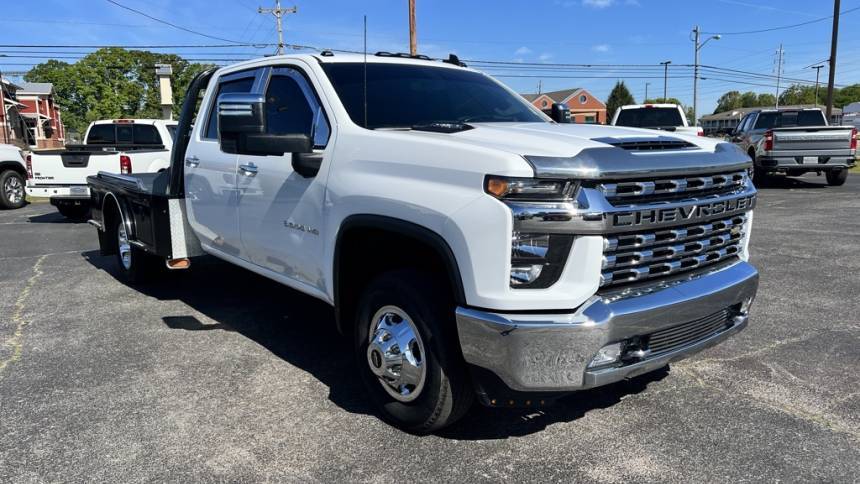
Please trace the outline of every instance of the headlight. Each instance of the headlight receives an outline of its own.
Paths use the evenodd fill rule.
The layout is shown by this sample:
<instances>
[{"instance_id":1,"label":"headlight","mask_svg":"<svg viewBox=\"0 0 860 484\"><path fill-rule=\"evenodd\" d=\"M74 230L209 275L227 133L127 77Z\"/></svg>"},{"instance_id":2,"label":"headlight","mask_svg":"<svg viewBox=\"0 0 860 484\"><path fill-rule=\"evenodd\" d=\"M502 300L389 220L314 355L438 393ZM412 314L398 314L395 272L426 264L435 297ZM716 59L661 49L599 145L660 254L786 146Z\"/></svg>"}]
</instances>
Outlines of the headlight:
<instances>
[{"instance_id":1,"label":"headlight","mask_svg":"<svg viewBox=\"0 0 860 484\"><path fill-rule=\"evenodd\" d=\"M550 180L531 178L517 178L488 175L485 179L485 191L496 198L503 199L530 201L563 201L573 199L578 183L568 180Z\"/></svg>"},{"instance_id":2,"label":"headlight","mask_svg":"<svg viewBox=\"0 0 860 484\"><path fill-rule=\"evenodd\" d=\"M510 283L511 287L521 289L539 289L549 287L559 279L572 245L573 236L569 235L543 234L531 234L514 232L512 239Z\"/></svg>"}]
</instances>

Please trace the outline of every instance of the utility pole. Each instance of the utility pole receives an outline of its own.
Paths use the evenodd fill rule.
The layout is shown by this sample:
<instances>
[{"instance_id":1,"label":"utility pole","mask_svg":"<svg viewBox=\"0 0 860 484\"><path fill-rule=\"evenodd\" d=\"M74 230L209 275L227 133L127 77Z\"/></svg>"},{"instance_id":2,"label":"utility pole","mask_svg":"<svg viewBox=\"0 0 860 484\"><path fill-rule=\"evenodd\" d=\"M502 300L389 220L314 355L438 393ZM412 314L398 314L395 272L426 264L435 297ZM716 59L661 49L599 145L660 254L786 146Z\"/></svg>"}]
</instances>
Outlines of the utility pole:
<instances>
[{"instance_id":1,"label":"utility pole","mask_svg":"<svg viewBox=\"0 0 860 484\"><path fill-rule=\"evenodd\" d=\"M693 30L693 36L691 39L694 43L694 63L693 96L693 122L694 126L698 126L697 105L697 87L699 75L699 52L709 40L718 40L722 37L719 35L713 35L705 40L704 42L699 42L701 32L699 27L695 26Z\"/></svg>"},{"instance_id":2,"label":"utility pole","mask_svg":"<svg viewBox=\"0 0 860 484\"><path fill-rule=\"evenodd\" d=\"M538 89L537 93L538 95L542 94L542 80L539 80L538 83Z\"/></svg>"},{"instance_id":3,"label":"utility pole","mask_svg":"<svg viewBox=\"0 0 860 484\"><path fill-rule=\"evenodd\" d=\"M831 51L829 62L829 73L826 114L827 120L829 123L832 115L833 103L833 95L835 79L838 32L840 8L840 0L834 0L834 8L832 32Z\"/></svg>"},{"instance_id":4,"label":"utility pole","mask_svg":"<svg viewBox=\"0 0 860 484\"><path fill-rule=\"evenodd\" d=\"M645 102L647 102L648 98L648 91L650 83L651 82L646 82L645 85Z\"/></svg>"},{"instance_id":5,"label":"utility pole","mask_svg":"<svg viewBox=\"0 0 860 484\"><path fill-rule=\"evenodd\" d=\"M414 56L418 55L417 44L416 12L415 9L415 0L409 0L409 8L408 6L409 14L409 23L410 45L410 55Z\"/></svg>"},{"instance_id":6,"label":"utility pole","mask_svg":"<svg viewBox=\"0 0 860 484\"><path fill-rule=\"evenodd\" d=\"M281 5L280 0L276 0L276 4L275 8L266 8L258 7L258 13L263 14L268 14L270 13L275 16L277 25L278 39L278 45L276 53L278 55L284 54L285 43L284 45L282 21L284 14L293 13L293 14L297 13L297 9L296 5L291 8L282 8Z\"/></svg>"},{"instance_id":7,"label":"utility pole","mask_svg":"<svg viewBox=\"0 0 860 484\"><path fill-rule=\"evenodd\" d=\"M776 102L775 106L778 110L779 106L779 93L780 87L781 75L783 71L784 59L784 52L782 44L780 44L779 48L776 52L776 56L777 56L775 65L776 73Z\"/></svg>"},{"instance_id":8,"label":"utility pole","mask_svg":"<svg viewBox=\"0 0 860 484\"><path fill-rule=\"evenodd\" d=\"M664 81L663 102L667 102L668 97L667 93L667 89L668 83L667 84L668 74L668 65L671 64L671 61L665 61L660 63L660 64L664 66Z\"/></svg>"},{"instance_id":9,"label":"utility pole","mask_svg":"<svg viewBox=\"0 0 860 484\"><path fill-rule=\"evenodd\" d=\"M819 96L819 80L820 70L825 66L821 65L817 65L815 66L809 66L812 68L816 70L815 99L815 104L816 108L818 106Z\"/></svg>"}]
</instances>

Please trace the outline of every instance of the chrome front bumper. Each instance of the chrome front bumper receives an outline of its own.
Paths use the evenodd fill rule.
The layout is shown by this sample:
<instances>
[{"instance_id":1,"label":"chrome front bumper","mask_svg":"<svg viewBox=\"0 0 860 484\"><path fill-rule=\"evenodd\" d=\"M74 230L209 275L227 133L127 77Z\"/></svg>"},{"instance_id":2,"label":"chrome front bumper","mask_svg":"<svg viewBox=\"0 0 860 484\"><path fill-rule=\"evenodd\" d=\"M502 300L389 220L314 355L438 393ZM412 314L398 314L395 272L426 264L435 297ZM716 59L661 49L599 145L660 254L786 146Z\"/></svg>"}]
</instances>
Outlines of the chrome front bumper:
<instances>
[{"instance_id":1,"label":"chrome front bumper","mask_svg":"<svg viewBox=\"0 0 860 484\"><path fill-rule=\"evenodd\" d=\"M851 167L855 165L855 155L848 155L826 156L822 157L826 161L820 162L818 156L787 156L775 155L773 156L762 156L757 159L755 164L767 170L797 169L816 170L824 170L837 169Z\"/></svg>"},{"instance_id":2,"label":"chrome front bumper","mask_svg":"<svg viewBox=\"0 0 860 484\"><path fill-rule=\"evenodd\" d=\"M615 366L592 369L587 367L598 351L608 344L646 335L705 317L732 307L749 306L758 288L758 272L746 262L738 262L733 265L655 288L593 297L574 312L566 314L504 314L459 307L456 312L460 343L467 362L491 371L512 390L524 392L559 392L585 389L608 384L654 370L720 342L743 329L747 323L747 314L735 312L725 329L672 351Z\"/></svg>"}]
</instances>

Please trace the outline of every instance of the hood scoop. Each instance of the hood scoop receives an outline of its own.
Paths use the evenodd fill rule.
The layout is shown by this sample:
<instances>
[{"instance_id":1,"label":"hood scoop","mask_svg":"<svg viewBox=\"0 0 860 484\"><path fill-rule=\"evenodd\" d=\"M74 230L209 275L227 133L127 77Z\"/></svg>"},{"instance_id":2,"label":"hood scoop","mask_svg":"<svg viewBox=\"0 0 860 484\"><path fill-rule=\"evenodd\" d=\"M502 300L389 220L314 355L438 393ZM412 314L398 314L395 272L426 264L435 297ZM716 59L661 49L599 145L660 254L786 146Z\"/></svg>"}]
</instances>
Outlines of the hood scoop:
<instances>
[{"instance_id":1,"label":"hood scoop","mask_svg":"<svg viewBox=\"0 0 860 484\"><path fill-rule=\"evenodd\" d=\"M689 142L675 138L662 136L656 137L642 137L632 138L628 137L620 138L607 137L601 138L594 138L591 140L606 144L629 151L664 151L697 148L697 146Z\"/></svg>"}]
</instances>

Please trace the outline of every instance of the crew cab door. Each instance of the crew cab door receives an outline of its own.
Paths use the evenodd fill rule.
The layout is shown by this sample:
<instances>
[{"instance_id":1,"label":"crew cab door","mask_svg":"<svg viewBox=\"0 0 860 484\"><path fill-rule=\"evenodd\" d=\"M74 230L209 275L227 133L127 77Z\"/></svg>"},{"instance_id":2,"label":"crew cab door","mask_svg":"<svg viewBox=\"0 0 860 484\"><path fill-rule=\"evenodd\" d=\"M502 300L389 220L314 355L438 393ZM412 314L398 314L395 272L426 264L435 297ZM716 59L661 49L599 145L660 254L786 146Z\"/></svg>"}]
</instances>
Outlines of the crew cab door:
<instances>
[{"instance_id":1,"label":"crew cab door","mask_svg":"<svg viewBox=\"0 0 860 484\"><path fill-rule=\"evenodd\" d=\"M189 221L205 248L248 260L247 255L243 253L238 224L237 155L222 152L218 138L218 118L217 103L218 95L226 93L249 93L262 82L262 72L259 68L222 75L216 85L209 88L216 90L208 96L207 113L199 114L193 137L187 148L184 164L186 198ZM205 122L198 122L205 117Z\"/></svg>"},{"instance_id":2,"label":"crew cab door","mask_svg":"<svg viewBox=\"0 0 860 484\"><path fill-rule=\"evenodd\" d=\"M293 170L293 153L286 153L282 156L260 156L239 154L239 201L238 214L242 243L254 264L296 281L322 289L323 274L320 262L323 254L322 214L325 192L325 172L306 177ZM307 71L296 65L278 65L272 71L265 93L265 110L267 134L307 134L314 142L314 153L303 155L325 157L331 152L331 125Z\"/></svg>"}]
</instances>

